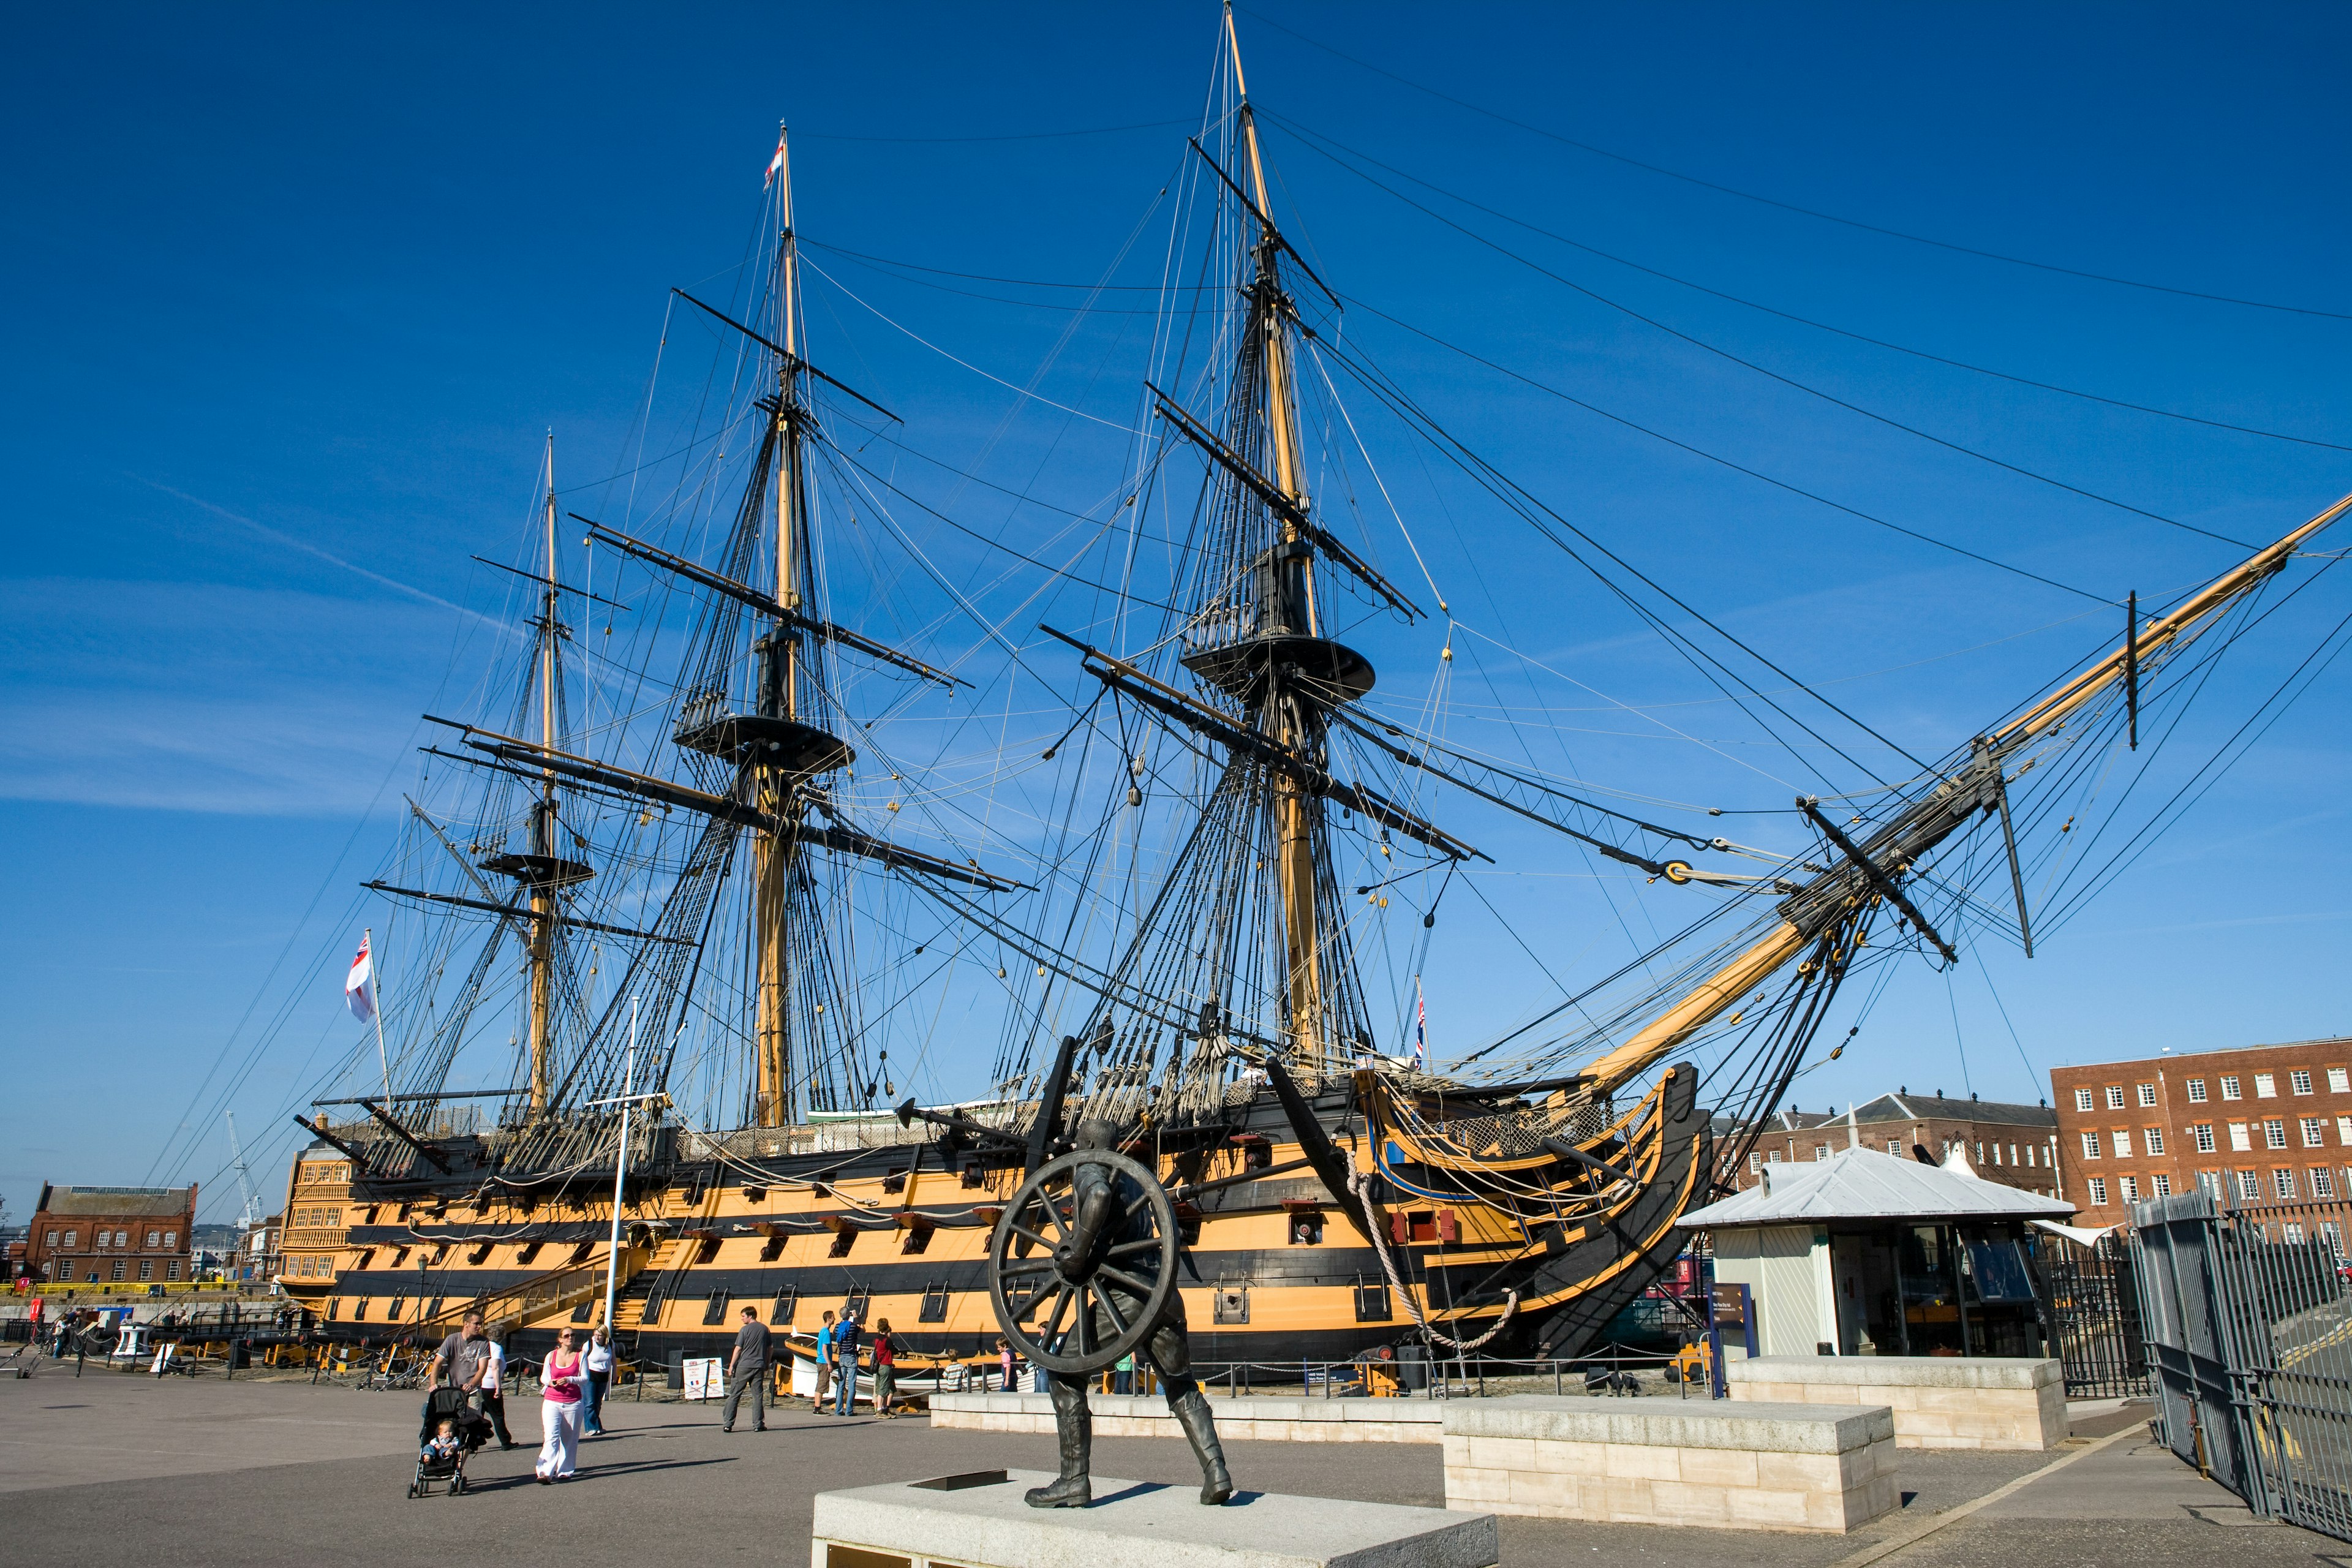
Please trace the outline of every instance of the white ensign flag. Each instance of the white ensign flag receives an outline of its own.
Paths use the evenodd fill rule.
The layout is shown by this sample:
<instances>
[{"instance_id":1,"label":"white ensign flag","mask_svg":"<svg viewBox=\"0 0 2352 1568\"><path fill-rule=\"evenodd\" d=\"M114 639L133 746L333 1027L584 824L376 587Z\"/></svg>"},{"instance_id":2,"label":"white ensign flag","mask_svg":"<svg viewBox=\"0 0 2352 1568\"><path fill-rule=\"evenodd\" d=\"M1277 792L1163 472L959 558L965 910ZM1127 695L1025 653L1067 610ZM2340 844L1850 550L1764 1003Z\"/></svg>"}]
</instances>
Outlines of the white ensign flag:
<instances>
[{"instance_id":1,"label":"white ensign flag","mask_svg":"<svg viewBox=\"0 0 2352 1568\"><path fill-rule=\"evenodd\" d=\"M365 1022L376 1014L372 961L368 938L363 936L346 980L345 990L347 1005L355 1017Z\"/></svg>"}]
</instances>

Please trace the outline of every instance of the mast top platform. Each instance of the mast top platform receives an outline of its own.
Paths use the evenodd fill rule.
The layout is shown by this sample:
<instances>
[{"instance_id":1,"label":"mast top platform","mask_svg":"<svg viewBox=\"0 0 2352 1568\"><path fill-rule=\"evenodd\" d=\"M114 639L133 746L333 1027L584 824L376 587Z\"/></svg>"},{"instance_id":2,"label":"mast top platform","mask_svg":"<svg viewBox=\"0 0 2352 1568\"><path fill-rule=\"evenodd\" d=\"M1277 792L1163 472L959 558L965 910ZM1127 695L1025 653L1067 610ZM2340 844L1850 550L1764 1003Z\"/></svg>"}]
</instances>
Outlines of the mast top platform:
<instances>
[{"instance_id":1,"label":"mast top platform","mask_svg":"<svg viewBox=\"0 0 2352 1568\"><path fill-rule=\"evenodd\" d=\"M817 727L779 716L732 713L679 729L672 739L682 747L717 756L738 764L754 763L800 776L839 770L855 763L856 752L839 738Z\"/></svg>"},{"instance_id":2,"label":"mast top platform","mask_svg":"<svg viewBox=\"0 0 2352 1568\"><path fill-rule=\"evenodd\" d=\"M596 874L593 866L551 854L509 852L488 856L479 862L481 868L494 874L508 876L531 889L554 889L587 881Z\"/></svg>"},{"instance_id":3,"label":"mast top platform","mask_svg":"<svg viewBox=\"0 0 2352 1568\"><path fill-rule=\"evenodd\" d=\"M1303 635L1278 633L1185 654L1181 662L1189 669L1243 703L1255 705L1278 674L1286 682L1301 682L1325 694L1333 705L1360 699L1373 688L1377 676L1366 657L1333 640Z\"/></svg>"}]
</instances>

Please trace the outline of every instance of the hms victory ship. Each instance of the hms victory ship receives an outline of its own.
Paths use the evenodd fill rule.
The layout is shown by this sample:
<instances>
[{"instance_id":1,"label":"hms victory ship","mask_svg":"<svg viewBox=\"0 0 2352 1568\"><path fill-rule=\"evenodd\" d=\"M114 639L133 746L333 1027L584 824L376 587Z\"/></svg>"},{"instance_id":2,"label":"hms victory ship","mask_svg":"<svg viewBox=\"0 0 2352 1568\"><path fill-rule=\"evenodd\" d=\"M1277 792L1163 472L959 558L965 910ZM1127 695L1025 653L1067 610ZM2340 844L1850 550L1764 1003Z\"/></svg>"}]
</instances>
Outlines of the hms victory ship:
<instances>
[{"instance_id":1,"label":"hms victory ship","mask_svg":"<svg viewBox=\"0 0 2352 1568\"><path fill-rule=\"evenodd\" d=\"M335 1339L429 1340L473 1307L511 1322L525 1352L608 1312L625 1353L658 1362L717 1351L742 1305L803 1345L825 1309L890 1320L921 1366L983 1357L998 1331L985 1263L1006 1195L1088 1121L1105 1121L1181 1193L1186 1308L1202 1363L1330 1362L1385 1345L1574 1356L1680 1249L1677 1217L1706 1200L1801 1072L1842 1047L1855 975L1958 963L1969 942L2032 942L2037 910L2091 893L2110 865L2074 851L2126 806L2147 716L2177 712L2347 501L2123 626L2045 689L1886 780L1769 801L1789 849L1735 843L1717 816L1450 740L1441 711L1453 648L1434 586L1382 567L1370 541L1386 508L1357 407L1475 485L1498 559L1636 609L1660 642L1697 658L1761 726L1817 740L1846 718L1486 461L1336 328L1343 300L1285 228L1229 14L1202 124L1184 143L1129 449L1087 523L1122 542L1074 571L1062 540L1013 538L996 562L1030 607L990 619L940 576L895 515L924 510L873 452L919 453L920 433L810 340L789 143L778 141L757 264L732 295L672 291L665 353L710 346L667 491L575 510L548 461L499 652L469 709L436 720L400 842L372 883L390 910L380 1021L340 1091L311 1107L290 1178L284 1285ZM1671 935L1528 1008L1523 1025L1446 1062L1420 1048L1412 998L1444 891L1492 862L1479 842L1499 830L1618 870ZM1421 646L1436 672L1430 700L1378 705L1375 665L1344 638L1374 622L1391 646ZM1041 731L1013 725L1012 684L1055 696ZM891 585L929 581L938 615ZM966 1098L918 1105L919 1079Z\"/></svg>"}]
</instances>

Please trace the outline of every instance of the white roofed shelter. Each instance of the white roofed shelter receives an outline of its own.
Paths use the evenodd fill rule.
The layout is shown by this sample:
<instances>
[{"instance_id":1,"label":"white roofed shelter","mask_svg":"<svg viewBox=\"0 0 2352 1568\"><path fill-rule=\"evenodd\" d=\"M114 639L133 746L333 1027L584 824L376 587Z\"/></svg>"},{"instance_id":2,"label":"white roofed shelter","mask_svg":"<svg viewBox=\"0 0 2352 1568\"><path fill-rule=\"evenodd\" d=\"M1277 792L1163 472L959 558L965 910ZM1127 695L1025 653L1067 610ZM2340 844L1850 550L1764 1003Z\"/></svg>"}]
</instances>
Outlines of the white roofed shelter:
<instances>
[{"instance_id":1,"label":"white roofed shelter","mask_svg":"<svg viewBox=\"0 0 2352 1568\"><path fill-rule=\"evenodd\" d=\"M1712 1237L1717 1285L1747 1286L1752 1310L1753 1335L1725 1333L1726 1352L1736 1354L1744 1337L1763 1355L1863 1354L2042 1355L2047 1353L2044 1310L2031 1220L2062 1220L2075 1211L2072 1204L1976 1177L1960 1151L1940 1166L1855 1147L1814 1163L1768 1164L1766 1183L1687 1214L1680 1225Z\"/></svg>"}]
</instances>

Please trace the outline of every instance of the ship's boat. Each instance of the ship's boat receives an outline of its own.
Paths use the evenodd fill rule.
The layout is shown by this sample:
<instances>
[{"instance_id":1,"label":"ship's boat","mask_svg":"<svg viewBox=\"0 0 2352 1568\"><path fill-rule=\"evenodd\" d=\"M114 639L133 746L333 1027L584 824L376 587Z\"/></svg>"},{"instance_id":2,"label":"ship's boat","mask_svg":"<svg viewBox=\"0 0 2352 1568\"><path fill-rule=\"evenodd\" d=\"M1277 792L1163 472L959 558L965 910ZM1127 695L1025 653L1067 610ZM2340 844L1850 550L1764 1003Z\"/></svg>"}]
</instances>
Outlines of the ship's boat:
<instances>
[{"instance_id":1,"label":"ship's boat","mask_svg":"<svg viewBox=\"0 0 2352 1568\"><path fill-rule=\"evenodd\" d=\"M1794 851L1736 844L1706 810L1633 797L1447 738L1441 704L1374 706L1375 665L1340 635L1373 616L1410 633L1431 608L1381 568L1346 500L1381 492L1349 395L1474 480L1512 542L1496 557L1615 596L1765 724L1801 731L1842 757L1864 729L1482 458L1333 326L1343 304L1282 229L1230 15L1210 101L1175 185L1170 264L1129 449L1087 523L1112 548L987 531L915 498L891 464L931 461L895 416L809 348L788 144L780 137L764 216L765 265L719 303L674 290L664 353L711 349L665 491L647 506L614 484L591 511L565 503L550 454L507 649L468 717L446 720L380 890L393 909L380 1039L310 1116L290 1177L284 1286L341 1339L432 1338L473 1307L513 1324L526 1353L562 1325L610 1321L626 1353L660 1362L719 1351L743 1305L803 1346L824 1310L889 1320L919 1366L993 1360L989 1241L1013 1188L1096 1121L1184 1194L1182 1290L1200 1362L1289 1367L1389 1346L1573 1357L1681 1250L1677 1219L1718 1189L1800 1072L1843 1048L1847 982L1899 962L1952 965L1968 940L2033 941L2034 910L2087 897L2115 864L2073 853L2131 792L2143 711L2178 712L2313 538L2352 504L2341 501L2200 587L2126 616L2123 638L1937 757L1874 740L1902 769L1838 796L1772 799ZM1478 822L1505 821L1618 868L1674 933L1442 1063L1406 1009L1440 900L1483 863ZM987 612L894 519L921 510L987 542L1022 607ZM1052 694L1044 745L1012 725L1014 689ZM952 1084L961 1102L919 1106L899 1081Z\"/></svg>"}]
</instances>

